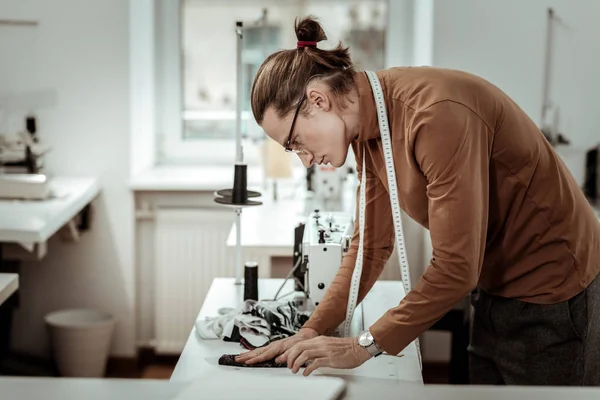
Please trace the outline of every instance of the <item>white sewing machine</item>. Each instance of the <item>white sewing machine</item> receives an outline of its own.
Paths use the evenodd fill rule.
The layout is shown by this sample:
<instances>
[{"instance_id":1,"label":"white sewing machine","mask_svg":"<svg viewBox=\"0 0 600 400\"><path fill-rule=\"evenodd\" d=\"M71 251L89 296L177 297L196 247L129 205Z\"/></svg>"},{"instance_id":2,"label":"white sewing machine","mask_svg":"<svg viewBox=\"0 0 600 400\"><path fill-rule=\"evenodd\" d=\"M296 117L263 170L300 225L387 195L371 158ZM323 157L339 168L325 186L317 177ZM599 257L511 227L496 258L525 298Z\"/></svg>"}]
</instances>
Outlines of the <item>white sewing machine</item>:
<instances>
[{"instance_id":1,"label":"white sewing machine","mask_svg":"<svg viewBox=\"0 0 600 400\"><path fill-rule=\"evenodd\" d=\"M50 150L50 146L38 141L35 135L35 119L27 118L27 130L14 135L0 134L0 198L38 200L44 199L50 196L51 190L48 177L42 173L42 156Z\"/></svg>"},{"instance_id":2,"label":"white sewing machine","mask_svg":"<svg viewBox=\"0 0 600 400\"><path fill-rule=\"evenodd\" d=\"M293 270L296 283L295 290L302 293L294 298L299 309L303 311L312 312L316 309L330 287L341 265L342 260L349 248L354 230L354 221L350 214L342 212L323 212L316 210L307 217L306 223L299 226L295 229L294 264L297 267ZM361 316L353 319L351 331L357 334L361 332L363 328ZM344 322L330 335L339 336L343 334Z\"/></svg>"},{"instance_id":3,"label":"white sewing machine","mask_svg":"<svg viewBox=\"0 0 600 400\"><path fill-rule=\"evenodd\" d=\"M0 199L13 199L36 200L41 200L50 197L52 192L49 181L46 175L42 174L24 174L0 173Z\"/></svg>"},{"instance_id":4,"label":"white sewing machine","mask_svg":"<svg viewBox=\"0 0 600 400\"><path fill-rule=\"evenodd\" d=\"M348 173L348 169L343 167L341 168L336 168L330 165L312 165L307 172L307 176L308 190L314 194L315 199L325 204L339 202L341 201L343 185L345 179Z\"/></svg>"},{"instance_id":5,"label":"white sewing machine","mask_svg":"<svg viewBox=\"0 0 600 400\"><path fill-rule=\"evenodd\" d=\"M342 212L322 212L316 210L309 215L305 224L297 229L297 241L295 247L300 251L295 251L294 262L301 262L295 273L295 277L303 286L302 290L306 297L306 306L308 310L317 306L330 286L338 271L344 255L349 247L354 228L353 219L350 215ZM300 228L304 232L298 232Z\"/></svg>"}]
</instances>

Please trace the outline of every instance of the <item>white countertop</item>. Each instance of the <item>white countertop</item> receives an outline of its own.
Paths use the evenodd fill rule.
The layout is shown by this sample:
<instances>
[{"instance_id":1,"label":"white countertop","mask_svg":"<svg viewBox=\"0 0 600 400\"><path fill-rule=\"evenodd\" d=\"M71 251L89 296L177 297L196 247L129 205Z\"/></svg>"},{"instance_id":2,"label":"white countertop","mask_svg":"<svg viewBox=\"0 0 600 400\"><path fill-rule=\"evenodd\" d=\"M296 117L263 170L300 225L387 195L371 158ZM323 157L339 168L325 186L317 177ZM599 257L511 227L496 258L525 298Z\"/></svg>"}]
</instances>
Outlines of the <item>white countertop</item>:
<instances>
[{"instance_id":1,"label":"white countertop","mask_svg":"<svg viewBox=\"0 0 600 400\"><path fill-rule=\"evenodd\" d=\"M79 400L130 400L134 399L153 400L168 400L177 395L186 385L171 383L165 380L117 379L58 378L4 377L0 377L0 399L5 400L64 400L68 399Z\"/></svg>"},{"instance_id":2,"label":"white countertop","mask_svg":"<svg viewBox=\"0 0 600 400\"><path fill-rule=\"evenodd\" d=\"M278 201L266 200L262 205L243 209L241 215L241 245L245 248L253 248L268 249L271 256L291 256L294 243L294 228L301 222L305 221L309 212L306 208L303 199L283 199ZM236 246L236 227L234 222L227 239L227 246Z\"/></svg>"},{"instance_id":3,"label":"white countertop","mask_svg":"<svg viewBox=\"0 0 600 400\"><path fill-rule=\"evenodd\" d=\"M0 200L0 242L11 243L37 243L44 242L75 216L100 193L100 188L97 178L82 178L56 177L51 179L51 187L56 197L44 201L10 200Z\"/></svg>"},{"instance_id":4,"label":"white countertop","mask_svg":"<svg viewBox=\"0 0 600 400\"><path fill-rule=\"evenodd\" d=\"M149 168L132 178L129 183L130 190L138 191L215 191L231 187L233 185L234 173L234 165L229 166L158 166ZM249 189L258 188L262 183L262 170L258 167L248 167L247 174L247 184Z\"/></svg>"},{"instance_id":5,"label":"white countertop","mask_svg":"<svg viewBox=\"0 0 600 400\"><path fill-rule=\"evenodd\" d=\"M385 386L389 388L388 393L394 393L394 398L400 392L399 385L422 385L422 378L415 344L411 343L402 353L401 357L384 355L372 360L353 370L320 369L315 373L342 377L348 382L355 384L360 382L362 388ZM243 351L239 343L229 343L222 340L202 340L198 335L194 326L170 380L178 382L192 381L216 369L226 373L240 373L236 368L220 366L216 362L222 354L236 354ZM363 302L363 312L356 314L358 318L362 317L365 326L370 325L386 311L400 301L404 294L403 288L400 282L390 281L379 281ZM238 307L243 299L243 285L234 285L233 278L217 278L213 282L197 319L218 315L218 309L222 307ZM259 298L271 298L283 281L282 279L260 279L259 284ZM288 369L244 369L244 373L264 373L272 375L292 375ZM287 287L283 289L282 293L290 292L293 282L289 281ZM356 398L353 396L345 398Z\"/></svg>"},{"instance_id":6,"label":"white countertop","mask_svg":"<svg viewBox=\"0 0 600 400\"><path fill-rule=\"evenodd\" d=\"M172 400L188 386L188 383L170 382L165 380L58 378L0 377L0 391L2 400L63 400L67 399L86 400L130 400L134 399L155 400ZM485 400L513 400L517 399L538 400L597 400L600 396L600 388L585 387L558 387L490 386L445 385L407 385L397 390L395 399L410 400ZM341 400L379 398L379 387L366 383L361 386L351 384L346 393ZM287 396L283 395L282 400L299 399L292 393ZM240 393L240 400L246 399L244 393Z\"/></svg>"},{"instance_id":7,"label":"white countertop","mask_svg":"<svg viewBox=\"0 0 600 400\"><path fill-rule=\"evenodd\" d=\"M0 305L2 305L12 294L18 290L19 284L18 274L10 273L0 273Z\"/></svg>"},{"instance_id":8,"label":"white countertop","mask_svg":"<svg viewBox=\"0 0 600 400\"><path fill-rule=\"evenodd\" d=\"M316 200L308 192L298 193L294 196L284 195L277 200L265 196L260 200L264 203L259 206L244 208L241 214L241 245L245 248L259 249L268 252L270 256L292 256L294 241L294 229L300 222L305 222L308 215L317 208L326 216L328 211L341 212L354 216L355 202L355 189L349 183L343 194L342 200L332 208L325 207ZM236 246L236 227L234 222L227 238L227 246Z\"/></svg>"},{"instance_id":9,"label":"white countertop","mask_svg":"<svg viewBox=\"0 0 600 400\"><path fill-rule=\"evenodd\" d=\"M385 374L390 369L385 361L380 366L374 366L375 362L386 360L384 356L372 359L357 369L340 371L327 369L317 370L314 375L341 376L348 384L343 400L362 400L373 398L380 400L390 399L417 400L458 400L473 399L506 400L520 399L537 400L600 400L600 388L497 386L443 385L423 385L414 342L403 353L396 371L401 380L367 377L377 373ZM215 370L225 374L230 374L232 385L236 385L236 374L269 374L274 380L278 376L294 376L286 368L276 369L260 369L223 367L216 365L217 358L224 354L232 354L242 351L238 343L228 343L221 340L201 340L193 328L190 336L171 378L171 382L179 384L198 380L213 375ZM398 282L379 281L364 301L365 309L363 314L365 327L375 321L380 313L390 307L389 302L398 302L403 295L402 285ZM242 298L243 285L235 286L230 278L216 278L211 287L198 318L216 315L218 308L237 305ZM265 279L259 281L259 296L263 298L271 295L283 280ZM281 400L303 399L302 394L294 393L282 393ZM240 393L240 400L246 399L245 393ZM294 377L298 379L305 379L300 373Z\"/></svg>"},{"instance_id":10,"label":"white countertop","mask_svg":"<svg viewBox=\"0 0 600 400\"><path fill-rule=\"evenodd\" d=\"M129 188L136 191L214 191L233 187L234 177L234 163L230 165L182 166L173 165L155 166L146 169L129 180ZM247 165L247 186L249 190L264 192L265 178L263 168L258 165ZM282 185L288 185L305 180L306 169L302 167L293 167L292 172L292 178L281 180Z\"/></svg>"}]
</instances>

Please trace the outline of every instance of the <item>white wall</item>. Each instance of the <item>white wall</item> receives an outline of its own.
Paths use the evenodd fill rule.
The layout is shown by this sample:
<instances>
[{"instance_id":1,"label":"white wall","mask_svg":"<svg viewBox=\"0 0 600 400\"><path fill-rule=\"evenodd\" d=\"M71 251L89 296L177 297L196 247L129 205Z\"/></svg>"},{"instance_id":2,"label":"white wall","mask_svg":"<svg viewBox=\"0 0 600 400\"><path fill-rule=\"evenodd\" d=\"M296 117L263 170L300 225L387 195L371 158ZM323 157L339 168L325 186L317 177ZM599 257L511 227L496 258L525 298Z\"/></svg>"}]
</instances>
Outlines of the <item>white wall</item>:
<instances>
[{"instance_id":1,"label":"white wall","mask_svg":"<svg viewBox=\"0 0 600 400\"><path fill-rule=\"evenodd\" d=\"M412 61L412 65L423 66L428 66L432 65L433 49L434 44L433 40L434 22L434 0L415 0L414 8L413 21L414 27L413 31L414 39L414 53Z\"/></svg>"},{"instance_id":2,"label":"white wall","mask_svg":"<svg viewBox=\"0 0 600 400\"><path fill-rule=\"evenodd\" d=\"M155 75L159 65L155 48L156 23L155 25L156 12L154 0L129 0L129 41L130 101L130 143L131 149L130 164L130 174L133 176L154 165L156 160L156 131L159 121L157 100L159 95Z\"/></svg>"},{"instance_id":3,"label":"white wall","mask_svg":"<svg viewBox=\"0 0 600 400\"><path fill-rule=\"evenodd\" d=\"M386 68L401 66L411 65L413 61L413 48L414 4L415 0L390 0L389 4L387 28L385 63Z\"/></svg>"},{"instance_id":4,"label":"white wall","mask_svg":"<svg viewBox=\"0 0 600 400\"><path fill-rule=\"evenodd\" d=\"M53 149L47 158L48 171L58 175L95 176L100 179L102 193L95 205L91 231L85 234L79 244L62 243L57 237L50 241L48 257L40 262L27 262L22 266L21 289L21 305L16 314L14 332L14 348L36 354L47 354L48 346L43 317L48 311L70 307L96 307L114 314L119 321L112 349L112 355L129 356L134 355L134 290L132 197L126 185L129 172L129 3L124 0L5 0L0 3L0 15L4 18L36 19L40 22L38 27L0 27L0 92L24 93L48 88L56 92L57 102L53 108L38 111L40 136L52 143Z\"/></svg>"},{"instance_id":5,"label":"white wall","mask_svg":"<svg viewBox=\"0 0 600 400\"><path fill-rule=\"evenodd\" d=\"M597 98L600 91L600 75L597 68L600 63L600 26L596 17L600 14L600 2L593 0L580 0L575 2L567 0L509 0L497 1L455 0L451 1L437 0L435 4L435 19L433 65L461 69L478 74L490 80L514 98L536 123L541 124L541 114L547 7L553 7L556 14L563 22L555 28L551 97L560 109L559 126L577 147L587 147L598 142L600 138L600 116Z\"/></svg>"}]
</instances>

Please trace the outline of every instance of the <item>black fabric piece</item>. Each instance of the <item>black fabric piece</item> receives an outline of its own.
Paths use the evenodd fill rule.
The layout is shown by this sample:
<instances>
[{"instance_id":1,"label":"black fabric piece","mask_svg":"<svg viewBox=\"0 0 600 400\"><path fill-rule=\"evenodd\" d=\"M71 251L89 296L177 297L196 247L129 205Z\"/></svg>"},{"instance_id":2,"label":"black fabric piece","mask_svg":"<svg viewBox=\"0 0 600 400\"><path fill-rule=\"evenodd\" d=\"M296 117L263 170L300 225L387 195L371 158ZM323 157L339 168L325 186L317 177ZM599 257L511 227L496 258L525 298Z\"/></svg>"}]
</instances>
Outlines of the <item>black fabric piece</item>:
<instances>
[{"instance_id":1,"label":"black fabric piece","mask_svg":"<svg viewBox=\"0 0 600 400\"><path fill-rule=\"evenodd\" d=\"M242 337L237 326L234 326L232 330L231 336L223 336L223 341L230 342L241 342L239 341L243 338Z\"/></svg>"},{"instance_id":2,"label":"black fabric piece","mask_svg":"<svg viewBox=\"0 0 600 400\"><path fill-rule=\"evenodd\" d=\"M302 326L305 321L301 322L298 317L302 314L299 314L294 303L288 302L287 304L276 307L277 314L263 304L257 303L248 314L260 317L266 320L271 327L272 330L290 334L297 332Z\"/></svg>"},{"instance_id":3,"label":"black fabric piece","mask_svg":"<svg viewBox=\"0 0 600 400\"><path fill-rule=\"evenodd\" d=\"M239 356L236 354L227 354L220 357L218 363L219 365L228 366L248 368L287 368L287 363L276 363L274 359L270 360L260 363L250 365L243 363L235 362L235 357ZM304 364L303 367L307 367Z\"/></svg>"},{"instance_id":4,"label":"black fabric piece","mask_svg":"<svg viewBox=\"0 0 600 400\"><path fill-rule=\"evenodd\" d=\"M258 347L254 346L250 343L244 338L242 337L239 341L241 345L245 348L249 350L253 350L257 348L261 348L267 346L273 342L286 338L294 335L277 335L275 336L271 336L271 337L270 341L261 346Z\"/></svg>"},{"instance_id":5,"label":"black fabric piece","mask_svg":"<svg viewBox=\"0 0 600 400\"><path fill-rule=\"evenodd\" d=\"M269 325L270 333L266 344L295 335L306 322L310 316L298 310L297 305L293 302L255 301L250 299L245 301L244 306L240 315L249 315L255 317L262 318ZM233 328L230 336L224 335L223 340L227 342L239 342L245 349L254 349L255 347L246 340L240 333L237 321Z\"/></svg>"}]
</instances>

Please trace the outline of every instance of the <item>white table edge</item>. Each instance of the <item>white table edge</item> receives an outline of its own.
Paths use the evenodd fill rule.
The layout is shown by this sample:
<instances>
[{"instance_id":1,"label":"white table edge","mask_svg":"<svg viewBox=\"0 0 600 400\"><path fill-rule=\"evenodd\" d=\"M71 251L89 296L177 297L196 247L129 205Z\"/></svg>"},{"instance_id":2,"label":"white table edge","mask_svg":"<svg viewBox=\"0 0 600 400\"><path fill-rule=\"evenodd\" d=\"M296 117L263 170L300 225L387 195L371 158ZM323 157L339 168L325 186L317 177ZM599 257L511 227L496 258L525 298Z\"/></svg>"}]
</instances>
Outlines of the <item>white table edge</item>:
<instances>
[{"instance_id":1,"label":"white table edge","mask_svg":"<svg viewBox=\"0 0 600 400\"><path fill-rule=\"evenodd\" d=\"M100 192L100 185L97 178L92 178L86 177L86 179L93 179L92 183L63 215L62 218L57 218L46 226L41 231L32 231L16 230L10 231L6 230L7 234L0 233L0 243L41 243L45 242L59 230L66 223L76 216L80 212L98 196Z\"/></svg>"},{"instance_id":2,"label":"white table edge","mask_svg":"<svg viewBox=\"0 0 600 400\"><path fill-rule=\"evenodd\" d=\"M0 273L0 278L8 278L9 281L8 284L3 287L0 287L0 306L13 294L18 290L19 286L19 279L18 274L12 273Z\"/></svg>"},{"instance_id":3,"label":"white table edge","mask_svg":"<svg viewBox=\"0 0 600 400\"><path fill-rule=\"evenodd\" d=\"M93 183L82 195L75 203L74 206L67 215L66 222L67 222L76 216L80 212L98 196L100 192L100 185L97 179L94 179ZM64 224L56 223L56 224L49 226L43 231L40 234L40 238L42 242L48 239L58 231Z\"/></svg>"}]
</instances>

